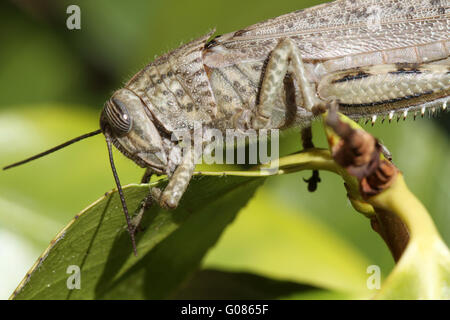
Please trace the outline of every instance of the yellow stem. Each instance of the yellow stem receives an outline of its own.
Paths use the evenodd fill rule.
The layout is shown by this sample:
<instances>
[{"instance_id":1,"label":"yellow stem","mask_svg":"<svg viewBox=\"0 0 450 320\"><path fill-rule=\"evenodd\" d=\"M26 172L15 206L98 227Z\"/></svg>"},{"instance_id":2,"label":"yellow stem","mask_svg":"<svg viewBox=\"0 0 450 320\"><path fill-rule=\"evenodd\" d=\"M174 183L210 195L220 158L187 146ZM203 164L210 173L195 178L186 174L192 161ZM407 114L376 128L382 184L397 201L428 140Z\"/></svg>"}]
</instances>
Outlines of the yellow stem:
<instances>
[{"instance_id":1,"label":"yellow stem","mask_svg":"<svg viewBox=\"0 0 450 320\"><path fill-rule=\"evenodd\" d=\"M423 205L408 188L401 173L399 173L390 188L377 195L367 200L377 209L378 208L392 212L402 220L406 224L411 236L415 238L422 237L430 237L430 235L437 235L438 233L435 226L426 209Z\"/></svg>"}]
</instances>

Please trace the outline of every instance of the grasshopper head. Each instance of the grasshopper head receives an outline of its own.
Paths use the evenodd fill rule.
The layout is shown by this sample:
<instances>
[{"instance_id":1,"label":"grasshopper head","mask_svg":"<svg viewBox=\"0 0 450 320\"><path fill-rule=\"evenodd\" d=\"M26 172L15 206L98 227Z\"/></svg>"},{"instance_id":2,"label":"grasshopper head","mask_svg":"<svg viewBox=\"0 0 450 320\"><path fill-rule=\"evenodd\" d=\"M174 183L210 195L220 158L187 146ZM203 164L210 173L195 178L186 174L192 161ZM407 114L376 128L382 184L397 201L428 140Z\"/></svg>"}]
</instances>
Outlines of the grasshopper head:
<instances>
[{"instance_id":1,"label":"grasshopper head","mask_svg":"<svg viewBox=\"0 0 450 320\"><path fill-rule=\"evenodd\" d=\"M131 91L127 89L120 89L114 93L110 100L106 102L101 115L100 122L100 126L104 135L126 156L142 167L150 167L160 172L167 164L167 156L163 146L162 139L152 120L145 110L146 107L139 97Z\"/></svg>"}]
</instances>

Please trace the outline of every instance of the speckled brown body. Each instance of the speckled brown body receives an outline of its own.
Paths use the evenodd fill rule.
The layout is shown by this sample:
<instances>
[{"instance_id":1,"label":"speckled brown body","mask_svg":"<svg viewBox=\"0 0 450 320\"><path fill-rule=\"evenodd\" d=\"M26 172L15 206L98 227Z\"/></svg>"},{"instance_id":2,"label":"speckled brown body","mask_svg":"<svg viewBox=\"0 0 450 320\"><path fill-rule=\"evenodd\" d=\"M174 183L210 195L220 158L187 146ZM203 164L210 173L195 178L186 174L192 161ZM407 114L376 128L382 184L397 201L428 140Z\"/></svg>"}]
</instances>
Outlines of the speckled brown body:
<instances>
[{"instance_id":1,"label":"speckled brown body","mask_svg":"<svg viewBox=\"0 0 450 320\"><path fill-rule=\"evenodd\" d=\"M181 154L180 140L173 139L173 133L179 131L193 131L195 125L222 130L234 129L240 132L250 129L282 129L291 127L308 128L317 111L321 111L331 102L336 102L342 112L355 119L367 118L375 122L378 116L391 118L396 114L405 118L409 111L424 113L426 109L446 108L450 92L450 17L448 0L340 0L291 13L227 34L211 39L214 31L156 59L132 78L123 88L117 91L105 106L101 121L102 131L125 155L150 172L169 175L170 179L167 189L154 195L164 207L176 207L188 184L195 166L192 153Z\"/></svg>"},{"instance_id":2,"label":"speckled brown body","mask_svg":"<svg viewBox=\"0 0 450 320\"><path fill-rule=\"evenodd\" d=\"M369 67L373 65L437 63L449 65L449 2L435 0L415 1L398 1L390 0L378 1L346 0L333 2L282 16L216 38L208 43L211 33L157 59L138 74L126 85L142 99L161 127L169 132L175 129L192 127L194 121L199 121L205 125L220 129L231 128L248 129L257 102L265 65L272 51L281 39L288 37L294 41L301 53L310 82L317 88L322 80L330 74L344 70ZM307 125L313 116L311 112L302 108L302 96L294 80L292 90L287 85L279 93L277 108L287 110L284 126ZM423 104L448 95L448 91L434 97L424 97L420 100L394 103L381 104L374 100L374 107L351 106L347 103L342 110L354 118L385 114L395 111L399 113L415 105L419 108Z\"/></svg>"}]
</instances>

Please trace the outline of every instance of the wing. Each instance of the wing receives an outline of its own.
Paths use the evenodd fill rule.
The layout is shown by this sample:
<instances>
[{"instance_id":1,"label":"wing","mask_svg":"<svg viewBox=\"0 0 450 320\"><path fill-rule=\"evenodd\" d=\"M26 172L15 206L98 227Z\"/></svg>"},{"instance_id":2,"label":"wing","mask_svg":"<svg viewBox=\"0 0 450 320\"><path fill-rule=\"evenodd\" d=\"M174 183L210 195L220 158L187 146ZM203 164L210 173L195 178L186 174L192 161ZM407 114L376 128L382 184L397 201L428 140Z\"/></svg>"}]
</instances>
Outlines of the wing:
<instances>
[{"instance_id":1,"label":"wing","mask_svg":"<svg viewBox=\"0 0 450 320\"><path fill-rule=\"evenodd\" d=\"M252 61L265 59L281 38L290 37L296 42L305 60L325 60L402 48L421 48L428 51L434 50L436 55L444 57L449 55L450 45L449 37L450 25L449 0L409 0L405 1L393 0L340 0L291 13L250 26L242 30L224 35L215 39L211 44L205 56L207 65L218 66L235 63L239 61ZM432 48L432 44L436 44L436 48Z\"/></svg>"}]
</instances>

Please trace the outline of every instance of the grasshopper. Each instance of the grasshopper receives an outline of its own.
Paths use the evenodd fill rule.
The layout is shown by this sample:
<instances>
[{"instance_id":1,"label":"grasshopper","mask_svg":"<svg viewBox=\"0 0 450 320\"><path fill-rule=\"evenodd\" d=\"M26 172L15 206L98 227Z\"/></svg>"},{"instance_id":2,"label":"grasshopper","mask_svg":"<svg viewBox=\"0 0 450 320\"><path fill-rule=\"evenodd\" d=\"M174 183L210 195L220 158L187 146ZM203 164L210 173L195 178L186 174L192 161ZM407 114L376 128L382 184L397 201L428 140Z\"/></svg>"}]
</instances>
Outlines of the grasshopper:
<instances>
[{"instance_id":1,"label":"grasshopper","mask_svg":"<svg viewBox=\"0 0 450 320\"><path fill-rule=\"evenodd\" d=\"M164 190L153 189L148 198L157 201L163 208L176 208L193 175L195 164L193 151L178 153L182 141L172 140L172 133L178 130L192 130L196 122L207 128L243 130L280 129L296 127L303 131L303 147L311 147L310 126L315 117L333 104L338 106L339 111L353 119L366 118L373 123L379 118L392 120L394 116L406 118L409 113L424 115L427 110L446 109L450 90L450 33L449 0L339 0L294 12L250 26L241 30L212 38L214 31L156 59L139 72L106 102L100 117L100 130L81 136L43 153L7 167L8 168L30 161L87 137L101 133L105 134L112 169L122 203L135 251L134 235L136 226L131 222L112 156L111 144L146 171L142 182L148 182L152 174L166 174L170 180Z\"/></svg>"}]
</instances>

